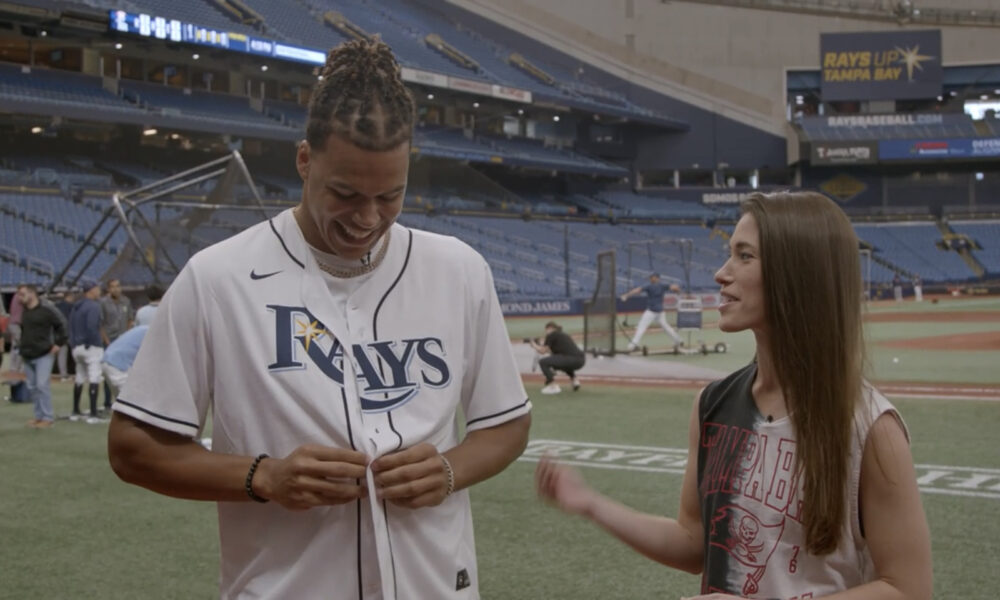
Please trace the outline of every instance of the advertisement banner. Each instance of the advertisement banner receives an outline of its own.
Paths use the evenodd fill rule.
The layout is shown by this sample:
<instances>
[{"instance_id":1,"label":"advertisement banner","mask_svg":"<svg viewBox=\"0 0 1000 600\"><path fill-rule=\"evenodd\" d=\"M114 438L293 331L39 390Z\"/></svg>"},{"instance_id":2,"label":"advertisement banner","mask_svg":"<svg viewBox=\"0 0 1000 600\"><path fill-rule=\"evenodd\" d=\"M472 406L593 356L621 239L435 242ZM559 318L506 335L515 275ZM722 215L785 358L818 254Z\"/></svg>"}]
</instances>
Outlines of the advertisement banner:
<instances>
[{"instance_id":1,"label":"advertisement banner","mask_svg":"<svg viewBox=\"0 0 1000 600\"><path fill-rule=\"evenodd\" d=\"M407 67L401 67L401 76L404 81L442 88L448 88L448 76Z\"/></svg>"},{"instance_id":2,"label":"advertisement banner","mask_svg":"<svg viewBox=\"0 0 1000 600\"><path fill-rule=\"evenodd\" d=\"M877 162L878 152L878 145L874 142L819 142L811 144L811 164L818 165L872 164Z\"/></svg>"},{"instance_id":3,"label":"advertisement banner","mask_svg":"<svg viewBox=\"0 0 1000 600\"><path fill-rule=\"evenodd\" d=\"M879 160L923 160L946 159L971 159L996 158L1000 157L1000 138L960 138L956 139L918 140L884 140L879 142Z\"/></svg>"},{"instance_id":4,"label":"advertisement banner","mask_svg":"<svg viewBox=\"0 0 1000 600\"><path fill-rule=\"evenodd\" d=\"M508 100L529 104L532 102L532 95L530 91L520 89L511 87L503 86L496 84L492 84L492 93L493 97Z\"/></svg>"},{"instance_id":5,"label":"advertisement banner","mask_svg":"<svg viewBox=\"0 0 1000 600\"><path fill-rule=\"evenodd\" d=\"M525 300L505 302L501 301L501 311L506 316L531 316L554 315L574 315L583 313L583 299L540 299L538 300Z\"/></svg>"},{"instance_id":6,"label":"advertisement banner","mask_svg":"<svg viewBox=\"0 0 1000 600\"><path fill-rule=\"evenodd\" d=\"M492 95L493 87L490 83L486 82L453 77L448 77L449 85L449 89L477 94L479 95L488 96Z\"/></svg>"},{"instance_id":7,"label":"advertisement banner","mask_svg":"<svg viewBox=\"0 0 1000 600\"><path fill-rule=\"evenodd\" d=\"M906 31L821 34L820 45L821 71L821 94L824 101L853 100L884 100L933 98L941 94L943 76L940 29L939 30Z\"/></svg>"}]
</instances>

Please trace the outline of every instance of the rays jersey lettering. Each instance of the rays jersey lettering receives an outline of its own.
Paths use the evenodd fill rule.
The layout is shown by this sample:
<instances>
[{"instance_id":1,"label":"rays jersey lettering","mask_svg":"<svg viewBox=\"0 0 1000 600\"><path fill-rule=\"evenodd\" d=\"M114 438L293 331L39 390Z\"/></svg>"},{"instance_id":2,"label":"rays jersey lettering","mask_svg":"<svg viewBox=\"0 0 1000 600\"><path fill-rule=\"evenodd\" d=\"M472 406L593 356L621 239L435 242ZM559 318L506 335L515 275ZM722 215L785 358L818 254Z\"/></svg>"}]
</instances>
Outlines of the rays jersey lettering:
<instances>
[{"instance_id":1,"label":"rays jersey lettering","mask_svg":"<svg viewBox=\"0 0 1000 600\"><path fill-rule=\"evenodd\" d=\"M451 383L451 374L445 358L446 353L441 339L433 337L377 341L363 344L353 344L350 349L361 390L359 395L362 411L368 413L384 412L398 408L417 396L422 387L443 388ZM267 366L273 372L306 368L306 357L328 377L343 388L345 348L305 307L266 305L274 315L275 339L275 361ZM300 355L300 350L305 353L305 358Z\"/></svg>"}]
</instances>

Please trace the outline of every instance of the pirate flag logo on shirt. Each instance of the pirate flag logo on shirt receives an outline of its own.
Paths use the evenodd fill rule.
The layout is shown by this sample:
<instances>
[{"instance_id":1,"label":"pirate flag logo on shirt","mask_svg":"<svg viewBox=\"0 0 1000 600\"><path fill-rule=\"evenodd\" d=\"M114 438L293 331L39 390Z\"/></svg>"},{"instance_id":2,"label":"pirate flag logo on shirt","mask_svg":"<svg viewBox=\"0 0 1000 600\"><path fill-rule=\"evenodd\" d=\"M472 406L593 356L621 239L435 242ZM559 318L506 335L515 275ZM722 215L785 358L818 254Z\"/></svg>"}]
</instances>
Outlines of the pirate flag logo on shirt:
<instances>
[{"instance_id":1,"label":"pirate flag logo on shirt","mask_svg":"<svg viewBox=\"0 0 1000 600\"><path fill-rule=\"evenodd\" d=\"M768 561L783 533L784 521L771 525L763 523L756 515L736 505L729 505L717 509L711 520L710 545L724 550L741 564L749 568L742 590L743 595L755 594L766 570Z\"/></svg>"}]
</instances>

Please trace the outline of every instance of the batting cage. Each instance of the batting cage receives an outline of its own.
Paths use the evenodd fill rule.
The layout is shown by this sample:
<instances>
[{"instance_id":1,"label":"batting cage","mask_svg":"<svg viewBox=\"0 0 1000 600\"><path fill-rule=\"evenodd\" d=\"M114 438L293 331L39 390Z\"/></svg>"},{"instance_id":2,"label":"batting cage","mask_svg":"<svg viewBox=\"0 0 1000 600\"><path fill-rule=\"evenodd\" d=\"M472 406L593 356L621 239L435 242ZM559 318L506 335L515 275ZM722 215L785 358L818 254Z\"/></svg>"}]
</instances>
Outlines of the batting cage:
<instances>
[{"instance_id":1,"label":"batting cage","mask_svg":"<svg viewBox=\"0 0 1000 600\"><path fill-rule=\"evenodd\" d=\"M668 284L678 284L685 291L691 291L691 274L693 251L693 240L686 238L661 238L631 241L627 242L627 274L630 287L645 285L648 277L654 273L660 274L662 280Z\"/></svg>"},{"instance_id":2,"label":"batting cage","mask_svg":"<svg viewBox=\"0 0 1000 600\"><path fill-rule=\"evenodd\" d=\"M233 235L285 209L288 205L265 205L240 154L235 152L125 193L115 192L102 211L98 221L75 252L52 280L49 290L117 279L126 287L136 287L154 283L168 285L192 255L204 248Z\"/></svg>"},{"instance_id":3,"label":"batting cage","mask_svg":"<svg viewBox=\"0 0 1000 600\"><path fill-rule=\"evenodd\" d=\"M594 355L614 355L617 321L616 267L614 250L600 252L597 256L597 276L595 289L591 299L584 302L584 350Z\"/></svg>"}]
</instances>

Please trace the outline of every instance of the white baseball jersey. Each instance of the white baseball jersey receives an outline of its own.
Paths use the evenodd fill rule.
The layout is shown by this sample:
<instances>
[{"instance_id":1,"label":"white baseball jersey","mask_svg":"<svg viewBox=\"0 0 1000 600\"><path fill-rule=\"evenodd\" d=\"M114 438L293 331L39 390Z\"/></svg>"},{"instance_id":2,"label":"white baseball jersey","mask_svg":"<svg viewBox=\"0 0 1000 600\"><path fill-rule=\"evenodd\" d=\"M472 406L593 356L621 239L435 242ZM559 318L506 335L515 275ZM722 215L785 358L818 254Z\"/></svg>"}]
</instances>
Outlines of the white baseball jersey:
<instances>
[{"instance_id":1,"label":"white baseball jersey","mask_svg":"<svg viewBox=\"0 0 1000 600\"><path fill-rule=\"evenodd\" d=\"M193 256L163 300L114 410L158 427L190 437L197 436L211 407L213 452L283 457L307 442L359 450L375 457L425 441L444 451L459 443L456 416L460 406L467 431L498 426L531 410L517 369L488 266L480 255L459 240L393 225L387 255L369 279L348 296L341 315L290 210ZM369 498L350 504L292 512L275 503L219 503L222 597L373 599L479 598L470 503L466 489L451 495L439 506L411 510Z\"/></svg>"}]
</instances>

